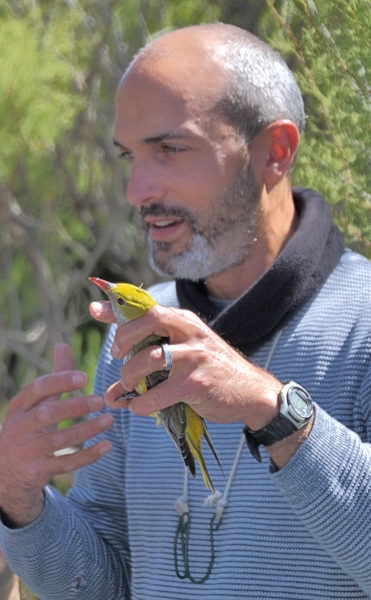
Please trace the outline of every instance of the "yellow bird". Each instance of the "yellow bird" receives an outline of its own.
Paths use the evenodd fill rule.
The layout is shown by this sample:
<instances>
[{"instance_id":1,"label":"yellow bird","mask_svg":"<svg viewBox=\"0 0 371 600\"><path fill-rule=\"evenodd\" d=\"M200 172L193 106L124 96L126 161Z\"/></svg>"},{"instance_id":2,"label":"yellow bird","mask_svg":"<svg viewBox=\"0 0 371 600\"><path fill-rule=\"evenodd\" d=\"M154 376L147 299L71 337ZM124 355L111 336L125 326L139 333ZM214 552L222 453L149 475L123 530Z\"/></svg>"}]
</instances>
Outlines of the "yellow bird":
<instances>
[{"instance_id":1,"label":"yellow bird","mask_svg":"<svg viewBox=\"0 0 371 600\"><path fill-rule=\"evenodd\" d=\"M181 402L161 410L157 411L154 415L163 426L173 441L192 476L196 475L195 458L199 464L205 485L205 487L215 493L214 487L209 475L202 451L202 437L205 438L218 464L221 468L220 462L202 417L195 412L188 404ZM100 278L90 277L91 281L106 293L110 301L116 320L119 325L138 318L142 316L157 304L150 294L142 288L126 283L111 283ZM168 370L161 370L150 374L144 379L139 382L135 389L134 394L142 394L167 378ZM136 353L140 350L151 345L166 344L169 339L153 334L134 346L130 353L124 358L125 363Z\"/></svg>"}]
</instances>

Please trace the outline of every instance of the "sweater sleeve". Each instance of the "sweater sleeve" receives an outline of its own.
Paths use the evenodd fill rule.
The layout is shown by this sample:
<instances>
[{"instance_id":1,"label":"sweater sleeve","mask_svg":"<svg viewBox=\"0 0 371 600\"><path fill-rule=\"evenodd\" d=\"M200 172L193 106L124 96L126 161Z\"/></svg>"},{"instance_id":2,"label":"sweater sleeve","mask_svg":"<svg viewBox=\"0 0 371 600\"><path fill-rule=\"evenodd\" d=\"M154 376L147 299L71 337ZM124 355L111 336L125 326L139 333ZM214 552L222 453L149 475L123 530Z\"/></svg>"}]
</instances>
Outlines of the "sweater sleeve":
<instances>
[{"instance_id":1,"label":"sweater sleeve","mask_svg":"<svg viewBox=\"0 0 371 600\"><path fill-rule=\"evenodd\" d=\"M42 600L100 600L104 598L129 598L127 587L128 578L125 572L125 562L120 560L120 555L101 539L89 522L83 519L55 489L48 487L45 491L46 502L44 511L40 517L27 527L19 529L11 529L1 526L1 544L6 550L6 557L9 564ZM22 547L22 554L18 552Z\"/></svg>"},{"instance_id":2,"label":"sweater sleeve","mask_svg":"<svg viewBox=\"0 0 371 600\"><path fill-rule=\"evenodd\" d=\"M282 469L272 474L273 479L291 506L313 536L370 597L371 595L371 519L371 447L369 443L364 443L358 435L337 421L320 408L316 406L316 419L310 436L288 464Z\"/></svg>"}]
</instances>

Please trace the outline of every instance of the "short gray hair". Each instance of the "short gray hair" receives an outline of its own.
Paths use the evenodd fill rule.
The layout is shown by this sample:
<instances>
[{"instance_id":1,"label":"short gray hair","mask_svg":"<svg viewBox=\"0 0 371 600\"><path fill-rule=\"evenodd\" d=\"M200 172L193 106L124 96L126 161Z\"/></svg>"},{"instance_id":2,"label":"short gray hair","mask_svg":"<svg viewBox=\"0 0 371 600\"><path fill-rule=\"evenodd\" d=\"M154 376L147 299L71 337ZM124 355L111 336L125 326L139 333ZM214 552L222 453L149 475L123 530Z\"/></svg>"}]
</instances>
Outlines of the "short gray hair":
<instances>
[{"instance_id":1,"label":"short gray hair","mask_svg":"<svg viewBox=\"0 0 371 600\"><path fill-rule=\"evenodd\" d=\"M299 88L291 71L279 53L270 46L249 32L234 26L220 24L224 34L220 43L211 45L212 57L225 71L227 80L226 85L215 102L214 109L228 120L245 139L248 144L264 127L279 119L287 119L296 124L300 133L304 130L305 122L305 116L303 99ZM219 25L214 25L215 31Z\"/></svg>"},{"instance_id":2,"label":"short gray hair","mask_svg":"<svg viewBox=\"0 0 371 600\"><path fill-rule=\"evenodd\" d=\"M225 75L225 82L215 99L212 109L234 127L237 134L241 136L244 143L248 145L259 132L271 123L280 119L287 119L296 124L300 133L304 130L305 120L304 105L301 92L290 69L279 53L262 40L248 31L233 25L221 23L211 23L190 26L181 29L197 34L203 41L209 58ZM152 59L163 56L164 47L156 45L156 41L175 31L165 30L151 38L143 48L135 55L126 72L140 59L150 55Z\"/></svg>"}]
</instances>

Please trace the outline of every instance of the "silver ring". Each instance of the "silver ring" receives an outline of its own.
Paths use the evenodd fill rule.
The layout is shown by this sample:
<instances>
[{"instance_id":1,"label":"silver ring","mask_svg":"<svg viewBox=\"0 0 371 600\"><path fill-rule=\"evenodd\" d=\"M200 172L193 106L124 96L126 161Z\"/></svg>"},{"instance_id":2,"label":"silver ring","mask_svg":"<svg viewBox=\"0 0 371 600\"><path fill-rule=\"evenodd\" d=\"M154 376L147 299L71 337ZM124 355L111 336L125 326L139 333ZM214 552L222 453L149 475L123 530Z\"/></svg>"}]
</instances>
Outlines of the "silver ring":
<instances>
[{"instance_id":1,"label":"silver ring","mask_svg":"<svg viewBox=\"0 0 371 600\"><path fill-rule=\"evenodd\" d=\"M164 343L165 344L161 344L161 347L164 355L165 361L165 370L170 373L171 370L173 365L173 360L172 353L168 344Z\"/></svg>"}]
</instances>

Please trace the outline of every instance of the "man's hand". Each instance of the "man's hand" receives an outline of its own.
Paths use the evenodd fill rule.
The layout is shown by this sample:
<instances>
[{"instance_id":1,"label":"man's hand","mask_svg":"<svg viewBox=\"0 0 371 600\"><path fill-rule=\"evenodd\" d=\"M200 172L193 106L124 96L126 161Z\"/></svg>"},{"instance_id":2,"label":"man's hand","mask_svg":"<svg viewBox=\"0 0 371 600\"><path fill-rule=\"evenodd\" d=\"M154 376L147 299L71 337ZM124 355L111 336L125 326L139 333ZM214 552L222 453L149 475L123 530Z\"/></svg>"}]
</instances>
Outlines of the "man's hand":
<instances>
[{"instance_id":1,"label":"man's hand","mask_svg":"<svg viewBox=\"0 0 371 600\"><path fill-rule=\"evenodd\" d=\"M54 455L57 451L70 447L79 446L89 439L109 428L112 424L112 417L108 414L82 421L65 429L57 429L57 425L60 421L80 418L100 409L102 405L102 399L96 396L74 395L64 400L60 400L61 394L81 390L87 383L87 374L74 369L72 353L68 345L60 344L56 346L52 373L38 378L26 386L10 403L0 434L0 505L6 524L15 527L25 526L35 520L42 512L44 505L43 487L56 475L70 472L96 461L111 449L110 442L102 441L86 449L82 449L73 454Z\"/></svg>"},{"instance_id":2,"label":"man's hand","mask_svg":"<svg viewBox=\"0 0 371 600\"><path fill-rule=\"evenodd\" d=\"M241 421L254 430L264 427L279 413L278 396L283 384L269 373L249 361L214 332L192 312L168 307L155 306L145 316L118 327L111 352L115 358L121 359L131 350L132 346L153 333L169 338L173 364L169 379L140 396L127 400L119 397L135 388L137 382L150 373L163 368L164 354L154 347L148 347L134 355L121 369L121 380L113 384L107 391L104 400L112 408L126 407L136 414L146 416L177 402L186 402L199 414L206 419L218 423ZM278 467L283 467L296 452L309 434L312 427L311 423L293 435L267 448L272 459ZM115 321L109 302L93 302L90 307L91 316L108 324Z\"/></svg>"},{"instance_id":3,"label":"man's hand","mask_svg":"<svg viewBox=\"0 0 371 600\"><path fill-rule=\"evenodd\" d=\"M132 346L153 333L168 338L173 360L173 365L169 379L144 394L129 401L116 401L125 392L133 390L139 380L148 374L164 367L164 356L155 346L142 349L121 368L122 379L111 386L105 396L106 403L113 408L127 406L137 415L148 415L180 401L188 403L196 412L206 419L219 423L243 421L253 429L258 429L265 425L275 417L278 411L278 402L277 397L282 385L277 379L249 361L214 332L192 312L180 309L159 306L155 306L145 316L118 327L111 354L116 358L121 359L131 350ZM115 321L108 302L94 303L90 307L91 315L105 322Z\"/></svg>"}]
</instances>

